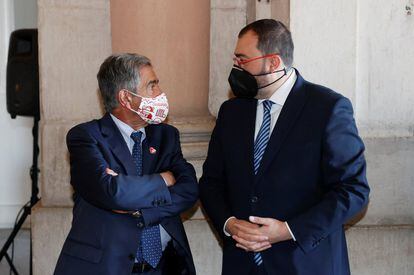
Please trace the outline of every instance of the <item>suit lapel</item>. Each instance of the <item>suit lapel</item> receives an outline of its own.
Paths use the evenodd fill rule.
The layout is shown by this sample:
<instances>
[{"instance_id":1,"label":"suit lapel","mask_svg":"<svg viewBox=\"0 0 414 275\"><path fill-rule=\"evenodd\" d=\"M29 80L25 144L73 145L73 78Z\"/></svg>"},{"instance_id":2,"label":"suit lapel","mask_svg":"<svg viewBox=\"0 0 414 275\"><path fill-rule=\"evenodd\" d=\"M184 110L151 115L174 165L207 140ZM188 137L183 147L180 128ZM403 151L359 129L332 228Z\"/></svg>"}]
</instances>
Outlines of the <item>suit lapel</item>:
<instances>
[{"instance_id":1,"label":"suit lapel","mask_svg":"<svg viewBox=\"0 0 414 275\"><path fill-rule=\"evenodd\" d=\"M161 134L158 127L155 125L148 125L145 129L146 137L142 144L143 167L143 174L150 174L157 170L155 166L159 155L160 154Z\"/></svg>"},{"instance_id":2,"label":"suit lapel","mask_svg":"<svg viewBox=\"0 0 414 275\"><path fill-rule=\"evenodd\" d=\"M124 168L129 175L138 175L130 152L120 132L117 127L108 113L100 120L102 134L107 141L111 150L120 163L124 166Z\"/></svg>"},{"instance_id":3,"label":"suit lapel","mask_svg":"<svg viewBox=\"0 0 414 275\"><path fill-rule=\"evenodd\" d=\"M253 160L254 150L254 138L256 118L257 104L257 99L244 99L244 105L242 108L241 116L240 120L242 124L240 136L242 137L242 143L239 145L242 147L247 145L246 151L247 153L248 166L246 171L248 171L249 176L254 177L254 164Z\"/></svg>"},{"instance_id":4,"label":"suit lapel","mask_svg":"<svg viewBox=\"0 0 414 275\"><path fill-rule=\"evenodd\" d=\"M300 75L298 71L296 71L297 79L282 109L272 133L261 163L257 176L256 180L259 181L264 172L268 167L272 161L277 155L285 139L293 125L294 125L302 110L307 98L307 94L303 87L304 81Z\"/></svg>"}]
</instances>

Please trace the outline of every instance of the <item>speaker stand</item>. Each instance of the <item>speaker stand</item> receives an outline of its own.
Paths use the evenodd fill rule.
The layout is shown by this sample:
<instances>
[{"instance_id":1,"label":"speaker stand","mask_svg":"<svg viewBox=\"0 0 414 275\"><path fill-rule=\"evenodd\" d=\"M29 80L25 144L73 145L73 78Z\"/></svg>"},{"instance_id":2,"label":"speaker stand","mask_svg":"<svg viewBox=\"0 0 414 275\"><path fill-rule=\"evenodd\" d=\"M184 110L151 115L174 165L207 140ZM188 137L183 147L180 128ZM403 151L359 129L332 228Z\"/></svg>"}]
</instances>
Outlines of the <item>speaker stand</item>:
<instances>
[{"instance_id":1,"label":"speaker stand","mask_svg":"<svg viewBox=\"0 0 414 275\"><path fill-rule=\"evenodd\" d=\"M5 258L14 274L19 275L10 257L7 252L10 246L14 241L17 234L21 228L28 215L30 215L32 207L41 199L38 196L39 191L38 184L38 173L40 172L38 168L38 157L39 153L38 136L38 128L40 117L35 115L34 120L34 125L32 130L33 138L33 158L32 165L30 171L30 175L32 183L31 186L31 196L30 200L24 207L23 213L14 227L7 240L2 248L0 252L0 262ZM30 275L32 274L32 244L31 233L30 236Z\"/></svg>"}]
</instances>

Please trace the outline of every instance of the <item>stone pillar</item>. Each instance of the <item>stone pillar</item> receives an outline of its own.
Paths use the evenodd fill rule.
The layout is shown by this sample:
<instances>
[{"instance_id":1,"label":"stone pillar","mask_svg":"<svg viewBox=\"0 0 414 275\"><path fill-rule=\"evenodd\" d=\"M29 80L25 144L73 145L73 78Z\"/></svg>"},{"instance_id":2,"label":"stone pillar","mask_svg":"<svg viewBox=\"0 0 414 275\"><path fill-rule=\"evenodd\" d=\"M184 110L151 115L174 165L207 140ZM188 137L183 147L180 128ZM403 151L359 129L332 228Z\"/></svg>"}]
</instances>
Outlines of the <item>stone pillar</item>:
<instances>
[{"instance_id":1,"label":"stone pillar","mask_svg":"<svg viewBox=\"0 0 414 275\"><path fill-rule=\"evenodd\" d=\"M111 53L111 45L109 1L95 0L88 1L78 0L59 1L49 0L38 0L39 56L40 78L41 116L41 157L40 164L41 204L32 212L33 254L34 274L39 275L52 274L59 254L71 222L72 193L69 181L69 173L68 156L65 139L66 134L69 128L82 121L87 121L102 115L98 98L96 74L102 61Z\"/></svg>"},{"instance_id":2,"label":"stone pillar","mask_svg":"<svg viewBox=\"0 0 414 275\"><path fill-rule=\"evenodd\" d=\"M233 63L232 59L234 50L237 40L237 36L239 32L246 24L262 18L274 18L283 22L289 27L289 17L290 0L275 0L271 1L263 0L236 0L232 1L228 0L211 0L210 52L210 72L209 109L212 115L217 116L218 111L222 103L231 96L231 91L227 80Z\"/></svg>"},{"instance_id":3,"label":"stone pillar","mask_svg":"<svg viewBox=\"0 0 414 275\"><path fill-rule=\"evenodd\" d=\"M209 110L216 117L222 103L229 98L231 92L227 80L229 74L233 63L232 61L234 48L237 40L237 35L241 28L246 25L247 13L247 4L246 0L211 0L211 14L210 37L210 63Z\"/></svg>"},{"instance_id":4,"label":"stone pillar","mask_svg":"<svg viewBox=\"0 0 414 275\"><path fill-rule=\"evenodd\" d=\"M208 86L210 15L210 6L209 1L180 0L172 1L157 1L147 0L139 1L131 0L123 1L111 0L111 23L113 52L133 52L145 55L151 59L160 80L161 88L165 90L169 98L171 110L170 117L182 117L205 116L209 115L207 106L208 94Z\"/></svg>"}]
</instances>

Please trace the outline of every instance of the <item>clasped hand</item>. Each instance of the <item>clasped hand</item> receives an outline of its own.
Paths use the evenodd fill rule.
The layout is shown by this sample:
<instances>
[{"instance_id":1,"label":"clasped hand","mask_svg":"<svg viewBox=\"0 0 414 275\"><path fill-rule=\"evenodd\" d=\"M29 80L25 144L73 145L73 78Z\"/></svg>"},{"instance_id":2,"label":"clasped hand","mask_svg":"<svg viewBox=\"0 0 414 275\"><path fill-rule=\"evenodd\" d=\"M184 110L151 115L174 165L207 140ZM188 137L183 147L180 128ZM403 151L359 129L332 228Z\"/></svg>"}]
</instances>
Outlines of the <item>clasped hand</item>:
<instances>
[{"instance_id":1,"label":"clasped hand","mask_svg":"<svg viewBox=\"0 0 414 275\"><path fill-rule=\"evenodd\" d=\"M288 240L292 238L288 229L285 223L276 219L250 216L248 221L232 218L227 222L226 229L237 243L236 246L247 251L260 252L270 248L272 244L283 241Z\"/></svg>"}]
</instances>

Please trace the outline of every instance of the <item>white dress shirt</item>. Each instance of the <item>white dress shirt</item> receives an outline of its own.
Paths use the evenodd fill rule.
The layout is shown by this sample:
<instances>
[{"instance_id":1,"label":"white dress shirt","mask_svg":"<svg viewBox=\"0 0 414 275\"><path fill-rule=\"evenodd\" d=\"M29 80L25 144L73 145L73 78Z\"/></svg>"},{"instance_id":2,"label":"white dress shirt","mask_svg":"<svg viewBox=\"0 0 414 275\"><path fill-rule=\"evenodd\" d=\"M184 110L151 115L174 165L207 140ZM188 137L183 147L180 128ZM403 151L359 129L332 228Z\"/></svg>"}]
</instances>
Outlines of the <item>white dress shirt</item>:
<instances>
[{"instance_id":1,"label":"white dress shirt","mask_svg":"<svg viewBox=\"0 0 414 275\"><path fill-rule=\"evenodd\" d=\"M268 100L273 102L270 112L271 118L271 126L270 124L271 130L270 135L271 135L275 126L283 106L284 106L285 102L296 81L297 77L295 70L292 68L289 76L285 82L280 86L278 90L274 92L272 96ZM256 117L255 128L254 141L255 141L263 121L263 114L264 110L263 103L266 99L261 99L257 101ZM223 230L226 236L230 236L230 234L225 230L227 223L231 218L236 218L233 216L226 220L224 225ZM286 221L285 223L293 239L296 241L295 238Z\"/></svg>"},{"instance_id":2,"label":"white dress shirt","mask_svg":"<svg viewBox=\"0 0 414 275\"><path fill-rule=\"evenodd\" d=\"M131 137L131 134L136 131L128 125L111 114L110 115L111 117L114 122L121 133L132 156L133 145L134 147L134 141ZM171 239L171 237L161 225L159 225L161 237L162 250L164 251L168 243ZM146 136L145 128L140 128L138 131L142 132L141 140L141 144L142 146L142 141L145 140ZM136 209L132 209L130 210L134 210Z\"/></svg>"}]
</instances>

